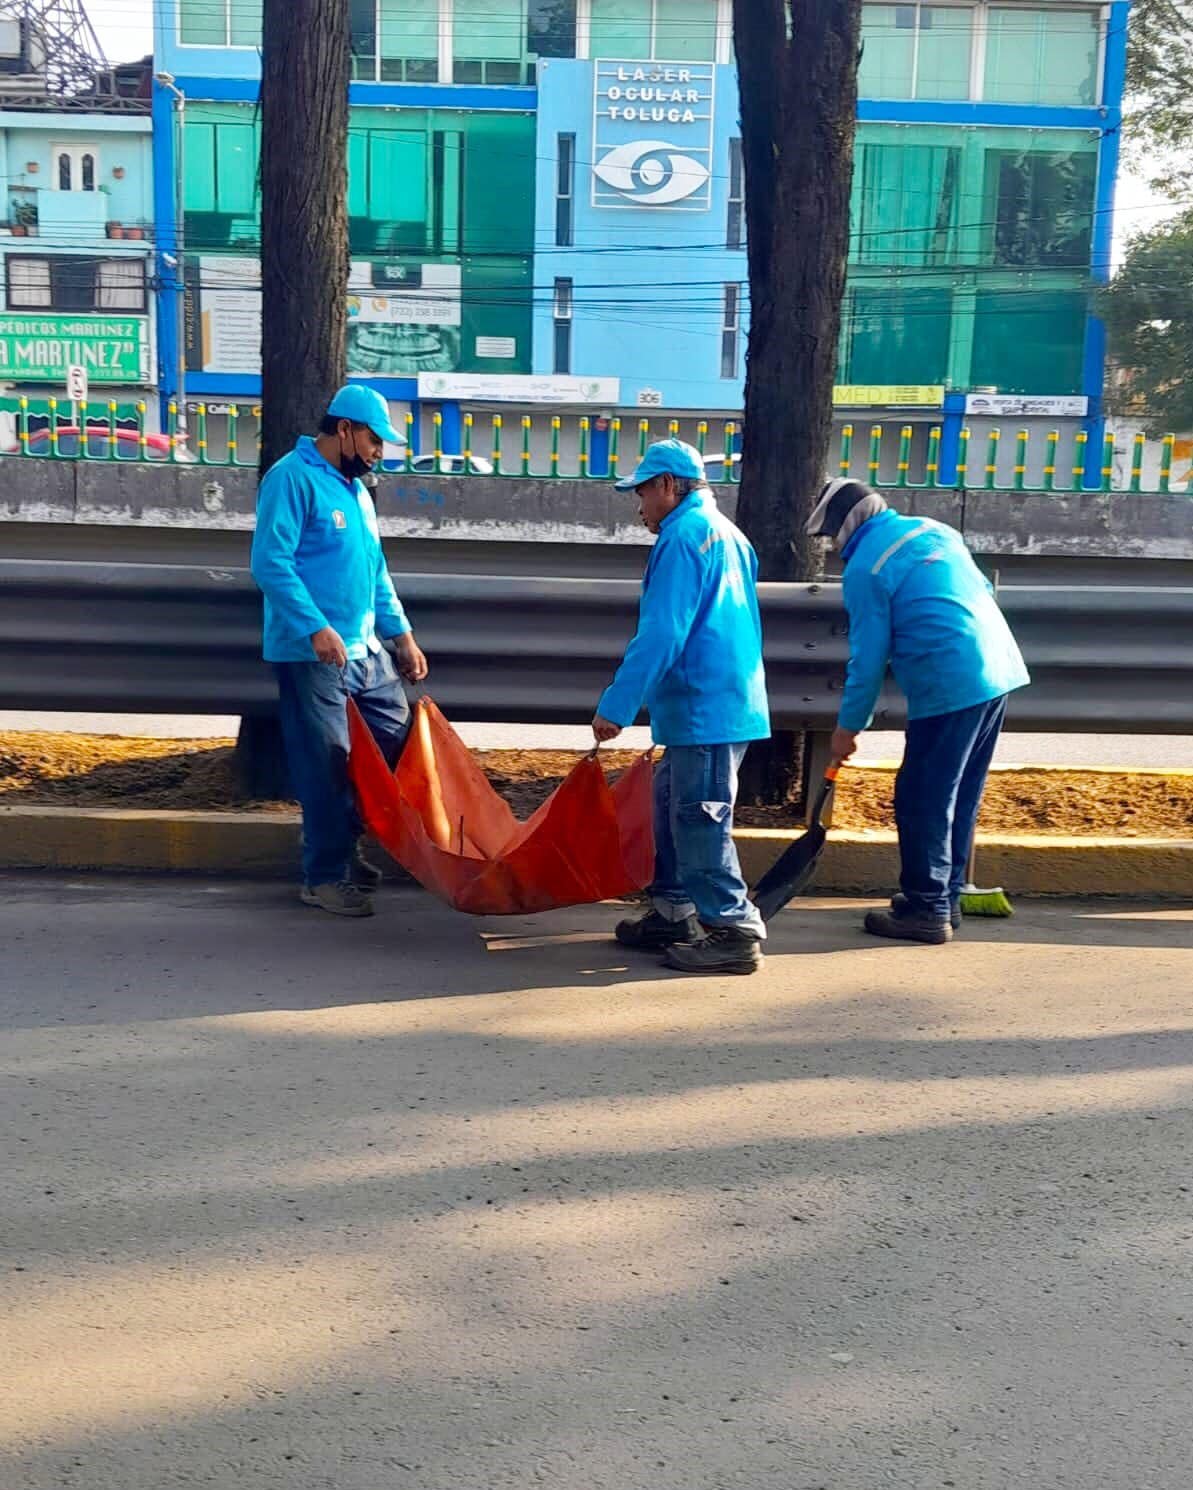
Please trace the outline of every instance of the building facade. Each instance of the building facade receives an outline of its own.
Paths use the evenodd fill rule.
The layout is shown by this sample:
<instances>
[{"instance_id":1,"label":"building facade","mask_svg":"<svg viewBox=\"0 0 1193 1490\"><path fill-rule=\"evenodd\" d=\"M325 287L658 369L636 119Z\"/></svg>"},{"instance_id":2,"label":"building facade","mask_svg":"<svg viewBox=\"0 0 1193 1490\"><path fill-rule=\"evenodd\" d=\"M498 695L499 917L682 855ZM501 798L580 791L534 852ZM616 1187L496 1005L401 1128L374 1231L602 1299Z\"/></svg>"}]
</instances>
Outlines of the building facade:
<instances>
[{"instance_id":1,"label":"building facade","mask_svg":"<svg viewBox=\"0 0 1193 1490\"><path fill-rule=\"evenodd\" d=\"M18 447L22 422L34 451L50 447L51 399L59 400L57 423L65 430L77 430L83 414L99 429L109 423L109 405L116 404L116 426L132 431L138 425L138 405L154 403L157 372L153 279L152 146L149 112L90 113L61 110L49 96L40 107L5 108L0 90L0 179L5 180L6 210L0 222L0 291L5 299L0 321L0 446L10 451ZM64 398L70 367L82 368L86 374L87 410ZM62 434L62 453L78 451L79 435ZM105 436L96 432L91 453L104 453Z\"/></svg>"},{"instance_id":2,"label":"building facade","mask_svg":"<svg viewBox=\"0 0 1193 1490\"><path fill-rule=\"evenodd\" d=\"M445 449L459 449L461 413L563 408L594 415L593 462L599 468L610 414L659 420L740 415L749 313L737 80L731 61L731 0L352 0L353 72L349 150L351 249L349 367L404 408L442 412ZM990 418L1086 429L1099 447L1104 345L1090 290L1108 275L1128 6L977 0L892 4L866 3L849 277L841 338L837 398L841 417L943 425L946 472L964 422L979 435ZM155 93L155 192L159 222L181 221L182 244L162 232L162 391L216 400L257 394L259 204L256 183L260 0L157 0L157 65L175 78ZM170 344L185 279L184 346Z\"/></svg>"}]
</instances>

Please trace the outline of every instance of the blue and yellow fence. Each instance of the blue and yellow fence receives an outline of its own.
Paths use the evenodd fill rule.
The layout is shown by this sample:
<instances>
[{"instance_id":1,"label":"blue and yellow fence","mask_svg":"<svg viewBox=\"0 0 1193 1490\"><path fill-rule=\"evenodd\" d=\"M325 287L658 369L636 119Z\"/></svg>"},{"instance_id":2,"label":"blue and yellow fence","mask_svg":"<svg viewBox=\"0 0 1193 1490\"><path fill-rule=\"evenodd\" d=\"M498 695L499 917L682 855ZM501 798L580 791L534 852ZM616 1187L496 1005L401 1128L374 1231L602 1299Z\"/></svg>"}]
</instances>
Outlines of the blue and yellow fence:
<instances>
[{"instance_id":1,"label":"blue and yellow fence","mask_svg":"<svg viewBox=\"0 0 1193 1490\"><path fill-rule=\"evenodd\" d=\"M1086 490L1193 494L1193 449L1170 433L1150 445L1143 434L1106 431L1097 465L1099 480L1091 484L1084 478L1090 462L1085 432L986 429L980 435L964 427L945 469L942 427L846 423L840 430L835 470L887 488L1067 492ZM739 421L542 415L463 415L459 451L444 451L442 415L432 416L430 448L419 453L413 414L407 413L403 453L385 463L386 470L396 474L482 476L607 481L631 469L652 440L680 434L698 447L713 483L737 484L741 477L742 428ZM186 424L171 403L165 430L150 429L147 404L104 401L74 404L52 397L33 405L23 397L0 401L0 417L11 421L0 455L55 460L167 462L214 466L256 467L259 456L260 405L222 402L192 404Z\"/></svg>"}]
</instances>

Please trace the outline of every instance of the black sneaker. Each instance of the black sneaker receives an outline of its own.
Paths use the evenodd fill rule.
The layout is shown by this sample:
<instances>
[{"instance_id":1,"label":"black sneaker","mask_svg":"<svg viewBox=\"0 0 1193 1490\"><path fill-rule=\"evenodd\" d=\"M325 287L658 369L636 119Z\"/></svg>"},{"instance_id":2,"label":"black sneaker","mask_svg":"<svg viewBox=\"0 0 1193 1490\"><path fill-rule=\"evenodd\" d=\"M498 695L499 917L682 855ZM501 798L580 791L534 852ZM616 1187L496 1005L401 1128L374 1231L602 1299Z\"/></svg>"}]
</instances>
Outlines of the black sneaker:
<instances>
[{"instance_id":1,"label":"black sneaker","mask_svg":"<svg viewBox=\"0 0 1193 1490\"><path fill-rule=\"evenodd\" d=\"M716 927L695 943L671 945L665 954L664 961L669 968L689 973L728 974L748 975L760 970L764 962L760 940L752 933L733 927Z\"/></svg>"},{"instance_id":2,"label":"black sneaker","mask_svg":"<svg viewBox=\"0 0 1193 1490\"><path fill-rule=\"evenodd\" d=\"M615 940L624 947L651 952L661 952L674 945L696 943L703 935L703 929L694 915L676 921L668 920L653 909L640 918L623 920L615 928Z\"/></svg>"},{"instance_id":3,"label":"black sneaker","mask_svg":"<svg viewBox=\"0 0 1193 1490\"><path fill-rule=\"evenodd\" d=\"M906 896L901 893L897 893L891 898L890 907L893 914L897 916L907 915L909 903ZM959 905L954 905L951 910L949 919L951 927L954 931L960 929L962 922L962 914Z\"/></svg>"},{"instance_id":4,"label":"black sneaker","mask_svg":"<svg viewBox=\"0 0 1193 1490\"><path fill-rule=\"evenodd\" d=\"M363 890L374 890L380 886L383 880L383 874L381 870L364 858L358 845L354 850L349 866L348 875L350 883Z\"/></svg>"},{"instance_id":5,"label":"black sneaker","mask_svg":"<svg viewBox=\"0 0 1193 1490\"><path fill-rule=\"evenodd\" d=\"M950 942L953 936L953 929L947 918L939 918L910 913L899 915L888 910L867 912L864 922L864 928L869 934L891 939L900 939L935 945Z\"/></svg>"}]
</instances>

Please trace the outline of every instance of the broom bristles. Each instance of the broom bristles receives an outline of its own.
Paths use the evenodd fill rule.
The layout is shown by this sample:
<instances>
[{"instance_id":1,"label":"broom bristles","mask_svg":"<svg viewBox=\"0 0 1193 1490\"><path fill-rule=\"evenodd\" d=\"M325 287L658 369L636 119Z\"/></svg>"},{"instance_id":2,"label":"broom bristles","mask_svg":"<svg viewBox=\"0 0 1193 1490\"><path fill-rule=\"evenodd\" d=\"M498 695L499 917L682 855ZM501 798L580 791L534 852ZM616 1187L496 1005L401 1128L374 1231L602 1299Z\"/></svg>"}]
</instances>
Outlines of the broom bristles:
<instances>
[{"instance_id":1,"label":"broom bristles","mask_svg":"<svg viewBox=\"0 0 1193 1490\"><path fill-rule=\"evenodd\" d=\"M1011 917L1014 913L1013 907L1002 888L982 889L967 885L961 892L960 907L963 915L982 917Z\"/></svg>"}]
</instances>

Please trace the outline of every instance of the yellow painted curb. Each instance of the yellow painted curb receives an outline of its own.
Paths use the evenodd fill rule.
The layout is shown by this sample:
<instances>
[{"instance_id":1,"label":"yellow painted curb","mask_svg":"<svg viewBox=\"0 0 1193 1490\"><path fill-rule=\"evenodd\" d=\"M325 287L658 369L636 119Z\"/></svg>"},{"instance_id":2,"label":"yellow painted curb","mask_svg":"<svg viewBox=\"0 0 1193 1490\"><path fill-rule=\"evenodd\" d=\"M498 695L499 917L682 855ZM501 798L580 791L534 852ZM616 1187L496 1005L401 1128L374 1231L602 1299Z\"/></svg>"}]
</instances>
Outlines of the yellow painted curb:
<instances>
[{"instance_id":1,"label":"yellow painted curb","mask_svg":"<svg viewBox=\"0 0 1193 1490\"><path fill-rule=\"evenodd\" d=\"M1053 835L1010 835L978 839L977 876L980 886L999 886L1011 894L1085 896L1089 895L1193 898L1193 839L1076 837ZM899 866L896 835L892 832L851 833L831 831L814 882L816 890L841 893L870 892L888 893L897 886ZM746 880L754 884L797 834L772 830L740 829L735 836Z\"/></svg>"},{"instance_id":2,"label":"yellow painted curb","mask_svg":"<svg viewBox=\"0 0 1193 1490\"><path fill-rule=\"evenodd\" d=\"M30 805L0 807L0 869L98 870L292 876L298 871L300 834L298 814L204 811L179 812L121 809L79 809ZM1193 839L1007 836L979 840L978 874L982 885L999 885L1010 894L1089 896L1096 895L1193 898ZM815 889L835 893L888 893L898 882L896 835L889 832L853 833L832 831L817 871ZM755 882L798 833L742 828L735 835L746 879Z\"/></svg>"}]
</instances>

